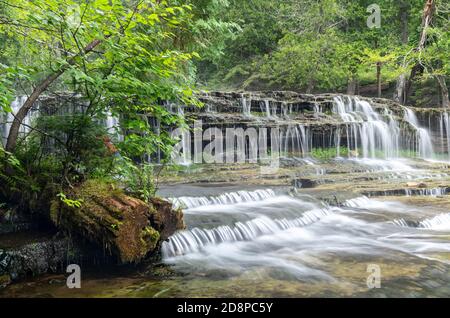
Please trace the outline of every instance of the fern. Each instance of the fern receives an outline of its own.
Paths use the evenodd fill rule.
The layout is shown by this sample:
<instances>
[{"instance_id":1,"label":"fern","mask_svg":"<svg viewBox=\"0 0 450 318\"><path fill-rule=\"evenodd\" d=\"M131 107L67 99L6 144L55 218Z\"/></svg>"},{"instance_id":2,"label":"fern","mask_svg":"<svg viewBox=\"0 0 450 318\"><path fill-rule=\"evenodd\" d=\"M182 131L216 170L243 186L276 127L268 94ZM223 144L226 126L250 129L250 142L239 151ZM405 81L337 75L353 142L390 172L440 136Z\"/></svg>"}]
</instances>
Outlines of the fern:
<instances>
[{"instance_id":1,"label":"fern","mask_svg":"<svg viewBox=\"0 0 450 318\"><path fill-rule=\"evenodd\" d=\"M62 202L67 206L73 208L79 208L82 206L83 200L74 200L68 199L66 195L65 194L61 192L62 193L57 194L57 197L59 197L61 201Z\"/></svg>"}]
</instances>

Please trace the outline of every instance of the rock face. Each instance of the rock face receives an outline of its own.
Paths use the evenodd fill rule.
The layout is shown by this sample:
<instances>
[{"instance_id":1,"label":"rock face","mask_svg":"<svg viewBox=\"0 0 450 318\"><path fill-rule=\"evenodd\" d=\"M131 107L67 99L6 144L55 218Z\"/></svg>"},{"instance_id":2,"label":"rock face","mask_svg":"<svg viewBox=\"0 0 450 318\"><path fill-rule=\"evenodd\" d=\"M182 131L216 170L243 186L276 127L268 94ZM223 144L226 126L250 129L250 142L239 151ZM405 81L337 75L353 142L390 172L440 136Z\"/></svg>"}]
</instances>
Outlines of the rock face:
<instances>
[{"instance_id":1,"label":"rock face","mask_svg":"<svg viewBox=\"0 0 450 318\"><path fill-rule=\"evenodd\" d=\"M32 276L40 274L59 271L64 267L65 263L69 262L78 254L70 243L68 239L49 239L44 241L26 244L22 246L18 247L0 248L0 277L4 277L4 284L9 280L13 281L23 277Z\"/></svg>"},{"instance_id":2,"label":"rock face","mask_svg":"<svg viewBox=\"0 0 450 318\"><path fill-rule=\"evenodd\" d=\"M142 201L124 194L122 190L111 185L89 181L69 192L66 197L81 203L79 207L71 207L59 200L52 201L51 217L56 226L71 236L83 239L95 244L117 258L119 262L124 263L138 262L147 255L156 252L161 242L166 239L177 230L184 228L182 211L173 210L171 204L162 200L156 199L147 204Z\"/></svg>"}]
</instances>

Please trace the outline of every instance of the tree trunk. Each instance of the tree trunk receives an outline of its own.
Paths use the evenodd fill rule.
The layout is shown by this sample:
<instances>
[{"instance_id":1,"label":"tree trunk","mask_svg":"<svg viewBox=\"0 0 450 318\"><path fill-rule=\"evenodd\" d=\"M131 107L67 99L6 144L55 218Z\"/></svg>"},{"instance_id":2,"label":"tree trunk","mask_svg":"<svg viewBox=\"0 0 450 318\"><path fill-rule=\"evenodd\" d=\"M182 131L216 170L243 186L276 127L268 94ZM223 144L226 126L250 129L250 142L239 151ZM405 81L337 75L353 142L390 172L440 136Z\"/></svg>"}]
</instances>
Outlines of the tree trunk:
<instances>
[{"instance_id":1,"label":"tree trunk","mask_svg":"<svg viewBox=\"0 0 450 318\"><path fill-rule=\"evenodd\" d=\"M445 108L450 108L449 91L447 86L446 83L445 77L442 75L441 75L436 76L436 77L440 87L441 93L442 107Z\"/></svg>"},{"instance_id":2,"label":"tree trunk","mask_svg":"<svg viewBox=\"0 0 450 318\"><path fill-rule=\"evenodd\" d=\"M435 4L434 0L426 0L425 6L423 11L422 22L422 30L420 40L417 48L416 49L417 52L421 52L424 48L427 40L427 32L432 20L435 9ZM406 104L408 100L411 92L412 83L416 75L423 73L423 66L417 63L412 69L409 77L406 84L405 96L404 99Z\"/></svg>"},{"instance_id":3,"label":"tree trunk","mask_svg":"<svg viewBox=\"0 0 450 318\"><path fill-rule=\"evenodd\" d=\"M376 66L377 68L377 95L380 99L381 97L382 92L381 79L381 67L382 63L381 62L377 62Z\"/></svg>"},{"instance_id":4,"label":"tree trunk","mask_svg":"<svg viewBox=\"0 0 450 318\"><path fill-rule=\"evenodd\" d=\"M76 63L76 58L89 53L102 42L102 40L96 39L89 44L85 47L82 53L68 60L67 64L63 65L61 69L50 75L45 79L37 86L35 88L32 93L29 97L24 104L15 115L15 117L11 126L6 145L5 150L9 152L14 152L17 144L17 140L19 135L20 126L34 104L42 93L71 66Z\"/></svg>"},{"instance_id":5,"label":"tree trunk","mask_svg":"<svg viewBox=\"0 0 450 318\"><path fill-rule=\"evenodd\" d=\"M432 20L435 7L434 8L435 5L434 0L427 0L424 8L422 20L422 31L420 40L418 48L418 51L422 51L424 48L426 43L427 37L427 32Z\"/></svg>"},{"instance_id":6,"label":"tree trunk","mask_svg":"<svg viewBox=\"0 0 450 318\"><path fill-rule=\"evenodd\" d=\"M403 105L407 104L406 103L405 97L406 93L406 74L401 74L398 78L396 84L396 88L394 94L394 101L395 101Z\"/></svg>"},{"instance_id":7,"label":"tree trunk","mask_svg":"<svg viewBox=\"0 0 450 318\"><path fill-rule=\"evenodd\" d=\"M309 94L313 93L315 86L315 81L314 79L310 79L308 82L308 84L306 89L306 93Z\"/></svg>"},{"instance_id":8,"label":"tree trunk","mask_svg":"<svg viewBox=\"0 0 450 318\"><path fill-rule=\"evenodd\" d=\"M411 96L413 81L417 75L421 75L423 73L424 69L422 65L420 64L416 64L412 69L409 77L406 82L405 89L405 95L404 100L406 105L407 104L410 97Z\"/></svg>"},{"instance_id":9,"label":"tree trunk","mask_svg":"<svg viewBox=\"0 0 450 318\"><path fill-rule=\"evenodd\" d=\"M347 95L354 95L356 94L357 86L357 80L353 75L352 77L348 79L347 91Z\"/></svg>"},{"instance_id":10,"label":"tree trunk","mask_svg":"<svg viewBox=\"0 0 450 318\"><path fill-rule=\"evenodd\" d=\"M399 2L399 9L401 36L401 43L407 46L409 37L408 26L408 18L410 6L408 2L404 0ZM395 101L401 104L406 104L405 98L406 82L406 74L402 73L397 79L396 88L394 92L394 101ZM402 67L407 67L404 63Z\"/></svg>"},{"instance_id":11,"label":"tree trunk","mask_svg":"<svg viewBox=\"0 0 450 318\"><path fill-rule=\"evenodd\" d=\"M89 181L74 188L65 191L69 196L82 200L80 207L70 207L57 198L51 203L50 218L58 229L70 234L75 238L88 241L114 255L123 263L129 263L138 262L147 255L158 250L161 244L177 231L185 228L181 209L174 209L172 203L156 198L151 199L149 204L127 195L123 192L106 183Z\"/></svg>"}]
</instances>

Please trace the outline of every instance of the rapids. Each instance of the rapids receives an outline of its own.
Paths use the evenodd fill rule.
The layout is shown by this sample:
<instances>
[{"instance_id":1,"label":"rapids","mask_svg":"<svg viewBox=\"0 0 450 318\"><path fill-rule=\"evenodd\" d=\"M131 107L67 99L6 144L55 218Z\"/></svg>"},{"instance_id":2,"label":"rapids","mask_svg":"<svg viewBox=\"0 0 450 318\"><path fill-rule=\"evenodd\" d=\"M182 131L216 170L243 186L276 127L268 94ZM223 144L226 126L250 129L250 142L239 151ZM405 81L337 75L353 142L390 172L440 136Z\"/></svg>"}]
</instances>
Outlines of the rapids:
<instances>
[{"instance_id":1,"label":"rapids","mask_svg":"<svg viewBox=\"0 0 450 318\"><path fill-rule=\"evenodd\" d=\"M116 272L104 278L105 273L89 273L84 276L83 289L70 292L58 285L34 282L34 291L53 296L202 297L389 297L450 296L450 178L449 171L450 127L448 114L444 112L429 120L412 108L400 107L394 111L387 106L355 97L332 96L331 106L315 98L308 110L308 122L301 116L303 104L248 94L236 94L230 105L241 111L230 115L251 125L279 125L278 145L283 156L280 168L264 175L257 164L219 165L188 165L191 160L187 155L183 157L184 170L171 179L168 175L157 193L183 210L186 229L176 233L162 244L162 259L155 271L168 268L172 275ZM381 270L381 289L371 289L367 284L368 268L374 264ZM206 112L212 121L223 112L219 103L206 105ZM28 295L29 286L18 285L2 292ZM313 158L316 148L331 149L332 158ZM329 130L318 133L322 126L313 126L319 121L327 121ZM181 144L189 148L189 133L183 133ZM186 110L172 105L167 105L174 112L181 114ZM119 124L111 118L108 125Z\"/></svg>"}]
</instances>

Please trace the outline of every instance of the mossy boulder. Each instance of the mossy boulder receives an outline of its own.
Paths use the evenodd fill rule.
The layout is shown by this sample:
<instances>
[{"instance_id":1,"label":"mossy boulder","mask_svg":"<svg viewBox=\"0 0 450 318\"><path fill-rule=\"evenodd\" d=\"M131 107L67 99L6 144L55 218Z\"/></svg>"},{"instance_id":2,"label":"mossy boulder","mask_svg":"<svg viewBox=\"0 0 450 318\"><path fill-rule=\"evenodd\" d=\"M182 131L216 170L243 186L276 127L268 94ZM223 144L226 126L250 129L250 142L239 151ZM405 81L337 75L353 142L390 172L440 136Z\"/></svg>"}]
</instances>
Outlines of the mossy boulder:
<instances>
[{"instance_id":1,"label":"mossy boulder","mask_svg":"<svg viewBox=\"0 0 450 318\"><path fill-rule=\"evenodd\" d=\"M171 203L155 198L148 204L138 199L128 196L119 188L112 184L92 180L66 192L65 197L76 204L71 204L59 199L52 202L50 215L52 220L57 227L72 236L81 238L94 243L118 258L121 263L127 263L138 262L148 255L157 251L162 241L166 239L176 231L184 228L183 216L181 210L174 210Z\"/></svg>"}]
</instances>

